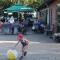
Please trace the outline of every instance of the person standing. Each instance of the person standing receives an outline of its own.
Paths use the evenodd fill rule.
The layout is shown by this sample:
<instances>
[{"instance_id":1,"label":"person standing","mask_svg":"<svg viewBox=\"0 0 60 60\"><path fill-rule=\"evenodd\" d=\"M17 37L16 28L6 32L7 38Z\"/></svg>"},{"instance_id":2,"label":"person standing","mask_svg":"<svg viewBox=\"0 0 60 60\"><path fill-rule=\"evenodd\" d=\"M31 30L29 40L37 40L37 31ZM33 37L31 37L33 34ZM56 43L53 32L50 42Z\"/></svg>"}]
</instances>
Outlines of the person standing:
<instances>
[{"instance_id":1,"label":"person standing","mask_svg":"<svg viewBox=\"0 0 60 60\"><path fill-rule=\"evenodd\" d=\"M13 35L14 33L14 17L12 15L9 21L10 25L10 31Z\"/></svg>"}]
</instances>

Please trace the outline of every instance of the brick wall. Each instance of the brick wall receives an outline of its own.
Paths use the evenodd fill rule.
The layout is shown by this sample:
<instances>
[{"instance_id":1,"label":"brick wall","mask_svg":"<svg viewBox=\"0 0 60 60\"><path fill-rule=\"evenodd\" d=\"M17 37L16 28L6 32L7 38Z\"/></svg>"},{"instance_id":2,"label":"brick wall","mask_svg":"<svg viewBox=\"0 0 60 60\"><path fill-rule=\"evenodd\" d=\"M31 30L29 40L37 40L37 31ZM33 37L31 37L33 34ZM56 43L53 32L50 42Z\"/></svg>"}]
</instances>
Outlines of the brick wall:
<instances>
[{"instance_id":1,"label":"brick wall","mask_svg":"<svg viewBox=\"0 0 60 60\"><path fill-rule=\"evenodd\" d=\"M58 0L54 1L49 7L51 12L52 12L51 16L52 14L52 20L51 18L52 24L54 24L55 29L54 29L56 33L57 29L57 21L56 17L57 19L56 14L56 9L57 7L56 6L59 2L60 4L60 0Z\"/></svg>"}]
</instances>

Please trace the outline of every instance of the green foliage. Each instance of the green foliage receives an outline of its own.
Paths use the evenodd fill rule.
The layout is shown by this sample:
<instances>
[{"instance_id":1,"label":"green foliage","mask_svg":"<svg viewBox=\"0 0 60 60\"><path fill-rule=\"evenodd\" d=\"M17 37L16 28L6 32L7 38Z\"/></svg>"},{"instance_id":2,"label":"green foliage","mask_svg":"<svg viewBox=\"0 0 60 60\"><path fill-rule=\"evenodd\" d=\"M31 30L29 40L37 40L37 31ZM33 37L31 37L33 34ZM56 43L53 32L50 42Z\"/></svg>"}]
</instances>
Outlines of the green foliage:
<instances>
[{"instance_id":1,"label":"green foliage","mask_svg":"<svg viewBox=\"0 0 60 60\"><path fill-rule=\"evenodd\" d=\"M29 0L28 2L31 3L27 5L30 6L35 9L37 8L44 3L44 0ZM30 2L32 1L32 3Z\"/></svg>"},{"instance_id":2,"label":"green foliage","mask_svg":"<svg viewBox=\"0 0 60 60\"><path fill-rule=\"evenodd\" d=\"M30 6L35 9L37 8L44 3L45 0L20 0L20 3L23 4ZM14 3L9 1L11 0L0 0L0 6L4 7L2 8L4 9L12 5ZM17 1L18 0L16 0L16 1Z\"/></svg>"},{"instance_id":3,"label":"green foliage","mask_svg":"<svg viewBox=\"0 0 60 60\"><path fill-rule=\"evenodd\" d=\"M20 0L20 3L23 4L24 4L24 0Z\"/></svg>"},{"instance_id":4,"label":"green foliage","mask_svg":"<svg viewBox=\"0 0 60 60\"><path fill-rule=\"evenodd\" d=\"M3 10L4 9L12 5L13 3L8 0L0 0L0 8L1 6Z\"/></svg>"},{"instance_id":5,"label":"green foliage","mask_svg":"<svg viewBox=\"0 0 60 60\"><path fill-rule=\"evenodd\" d=\"M8 0L0 0L0 15L3 15L3 10L12 5L13 3Z\"/></svg>"},{"instance_id":6,"label":"green foliage","mask_svg":"<svg viewBox=\"0 0 60 60\"><path fill-rule=\"evenodd\" d=\"M4 3L4 8L6 8L12 5L13 3L8 0L5 0Z\"/></svg>"}]
</instances>

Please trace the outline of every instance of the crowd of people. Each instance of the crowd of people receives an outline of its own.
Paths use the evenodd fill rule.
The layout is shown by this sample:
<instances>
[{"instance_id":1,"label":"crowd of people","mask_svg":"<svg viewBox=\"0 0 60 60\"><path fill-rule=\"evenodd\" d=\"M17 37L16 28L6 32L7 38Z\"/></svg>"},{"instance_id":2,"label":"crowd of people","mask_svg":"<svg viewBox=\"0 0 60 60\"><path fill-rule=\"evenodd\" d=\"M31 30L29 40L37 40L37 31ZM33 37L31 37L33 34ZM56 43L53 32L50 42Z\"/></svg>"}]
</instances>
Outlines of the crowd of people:
<instances>
[{"instance_id":1,"label":"crowd of people","mask_svg":"<svg viewBox=\"0 0 60 60\"><path fill-rule=\"evenodd\" d=\"M32 27L32 30L36 32L40 32L43 33L45 28L45 26L44 22L39 20L35 20Z\"/></svg>"},{"instance_id":2,"label":"crowd of people","mask_svg":"<svg viewBox=\"0 0 60 60\"><path fill-rule=\"evenodd\" d=\"M44 32L44 28L45 28L44 22L36 19L35 20L31 19L25 19L27 20L24 19L20 20L17 22L15 22L15 19L12 15L9 19L8 17L4 23L3 21L0 21L4 24L5 23L7 24L8 23L11 25L7 28L9 28L9 33L10 31L13 35L14 33L14 24L18 23L18 27L17 28L18 32L20 32L24 34L25 32L26 34L26 32L30 26L31 30L33 30L35 32L41 31L39 32ZM2 24L0 23L1 28L2 26ZM0 28L0 30L1 30L1 29Z\"/></svg>"},{"instance_id":3,"label":"crowd of people","mask_svg":"<svg viewBox=\"0 0 60 60\"><path fill-rule=\"evenodd\" d=\"M17 28L17 33L21 32L21 33L25 34L28 30L29 26L31 29L31 31L35 32L39 32L44 33L46 28L44 21L36 19L32 19L28 18L29 19L23 19L19 20L19 21L12 16L11 17L6 19L6 22L4 18L4 22L2 19L0 22L0 33L4 23L7 23L5 24L9 23L10 25L9 27L8 25L9 31L10 32L12 33L10 34L14 34L14 28L16 27L13 25L17 23L18 24L16 28ZM52 27L51 29L53 29ZM16 23L16 21L17 21L17 22Z\"/></svg>"}]
</instances>

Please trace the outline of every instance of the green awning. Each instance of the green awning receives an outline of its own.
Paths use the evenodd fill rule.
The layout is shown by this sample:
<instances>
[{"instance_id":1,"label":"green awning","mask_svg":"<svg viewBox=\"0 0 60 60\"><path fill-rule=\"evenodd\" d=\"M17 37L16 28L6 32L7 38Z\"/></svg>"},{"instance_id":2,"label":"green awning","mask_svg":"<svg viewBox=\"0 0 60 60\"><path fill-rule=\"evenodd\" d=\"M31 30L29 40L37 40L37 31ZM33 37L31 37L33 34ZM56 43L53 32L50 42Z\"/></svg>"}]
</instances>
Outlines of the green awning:
<instances>
[{"instance_id":1,"label":"green awning","mask_svg":"<svg viewBox=\"0 0 60 60\"><path fill-rule=\"evenodd\" d=\"M30 7L24 6L25 5L16 4L6 9L5 10L5 11L10 12L32 12L34 10Z\"/></svg>"}]
</instances>

